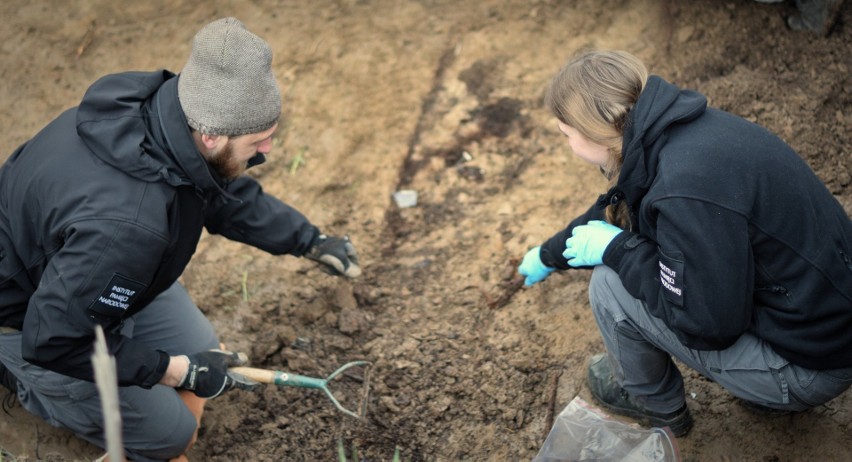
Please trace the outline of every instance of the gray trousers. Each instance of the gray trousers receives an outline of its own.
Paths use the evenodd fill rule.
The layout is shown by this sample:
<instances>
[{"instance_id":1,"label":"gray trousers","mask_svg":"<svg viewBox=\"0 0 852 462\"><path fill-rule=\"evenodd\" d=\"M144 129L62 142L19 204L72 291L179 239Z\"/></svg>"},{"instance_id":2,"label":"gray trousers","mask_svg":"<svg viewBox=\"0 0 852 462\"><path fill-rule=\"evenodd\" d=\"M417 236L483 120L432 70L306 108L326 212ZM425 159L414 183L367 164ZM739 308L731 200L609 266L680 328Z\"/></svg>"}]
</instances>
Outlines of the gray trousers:
<instances>
[{"instance_id":1,"label":"gray trousers","mask_svg":"<svg viewBox=\"0 0 852 462\"><path fill-rule=\"evenodd\" d=\"M630 395L649 410L668 413L678 409L685 403L684 384L681 374L671 358L674 357L725 388L736 397L768 407L782 410L801 411L824 403L839 395L852 385L852 368L829 370L811 370L790 363L779 355L765 342L750 333L743 334L730 348L716 351L700 351L685 347L663 321L649 313L645 303L632 297L623 286L617 273L604 265L595 268L590 283L590 302L619 383Z\"/></svg>"},{"instance_id":2,"label":"gray trousers","mask_svg":"<svg viewBox=\"0 0 852 462\"><path fill-rule=\"evenodd\" d=\"M103 431L103 420L99 395L95 384L65 376L33 365L23 360L21 354L21 333L0 334L0 360L19 380L18 398L24 408L55 426L68 429L80 437L102 448L106 447ZM176 457L184 452L197 426L195 419L173 388L156 384L151 390L133 386L118 388L123 428L123 440L127 457L135 461L158 461ZM193 302L183 287L176 283L139 313L125 322L121 333L173 355L186 354L219 347L219 342L212 326Z\"/></svg>"}]
</instances>

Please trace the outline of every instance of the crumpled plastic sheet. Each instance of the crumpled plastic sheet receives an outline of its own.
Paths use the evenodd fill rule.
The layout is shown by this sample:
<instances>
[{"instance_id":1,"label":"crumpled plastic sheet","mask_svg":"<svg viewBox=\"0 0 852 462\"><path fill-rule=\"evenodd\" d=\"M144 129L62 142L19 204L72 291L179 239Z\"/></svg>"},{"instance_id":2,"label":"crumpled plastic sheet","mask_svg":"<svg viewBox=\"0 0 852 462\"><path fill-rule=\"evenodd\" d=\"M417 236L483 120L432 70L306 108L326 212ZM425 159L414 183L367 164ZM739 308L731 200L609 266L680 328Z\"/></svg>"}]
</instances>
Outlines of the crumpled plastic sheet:
<instances>
[{"instance_id":1,"label":"crumpled plastic sheet","mask_svg":"<svg viewBox=\"0 0 852 462\"><path fill-rule=\"evenodd\" d=\"M579 397L575 397L557 417L549 434L533 462L592 461L679 462L680 458L675 439L668 428L644 428L611 419L602 411L590 405Z\"/></svg>"}]
</instances>

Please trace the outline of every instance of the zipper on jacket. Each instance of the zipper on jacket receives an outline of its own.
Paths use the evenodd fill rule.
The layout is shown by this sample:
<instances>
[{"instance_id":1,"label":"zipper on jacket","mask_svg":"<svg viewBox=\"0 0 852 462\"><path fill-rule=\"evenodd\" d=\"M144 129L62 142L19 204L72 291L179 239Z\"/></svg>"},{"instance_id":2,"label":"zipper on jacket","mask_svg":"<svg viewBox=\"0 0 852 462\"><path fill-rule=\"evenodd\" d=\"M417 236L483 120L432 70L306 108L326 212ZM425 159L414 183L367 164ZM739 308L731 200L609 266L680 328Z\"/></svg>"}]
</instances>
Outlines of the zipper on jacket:
<instances>
[{"instance_id":1,"label":"zipper on jacket","mask_svg":"<svg viewBox=\"0 0 852 462\"><path fill-rule=\"evenodd\" d=\"M775 284L758 287L755 288L755 293L760 292L768 292L775 296L775 303L770 303L775 309L783 311L790 311L792 308L793 312L797 311L791 306L791 295L789 290L783 286Z\"/></svg>"},{"instance_id":2,"label":"zipper on jacket","mask_svg":"<svg viewBox=\"0 0 852 462\"><path fill-rule=\"evenodd\" d=\"M767 291L777 295L785 295L789 292L785 287L778 285L772 285L768 286L755 287L755 291Z\"/></svg>"}]
</instances>

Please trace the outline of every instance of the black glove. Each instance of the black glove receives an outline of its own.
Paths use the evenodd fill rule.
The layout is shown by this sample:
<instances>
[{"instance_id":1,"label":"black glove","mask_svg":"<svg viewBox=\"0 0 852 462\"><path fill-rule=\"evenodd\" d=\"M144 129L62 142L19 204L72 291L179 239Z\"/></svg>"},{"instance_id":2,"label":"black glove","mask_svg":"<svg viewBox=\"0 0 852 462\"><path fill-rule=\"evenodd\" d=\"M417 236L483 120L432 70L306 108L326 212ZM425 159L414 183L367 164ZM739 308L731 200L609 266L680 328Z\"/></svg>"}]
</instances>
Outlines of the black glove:
<instances>
[{"instance_id":1,"label":"black glove","mask_svg":"<svg viewBox=\"0 0 852 462\"><path fill-rule=\"evenodd\" d=\"M329 236L321 234L315 240L311 248L305 255L305 257L323 264L322 270L329 274L336 275L342 275L351 278L359 276L361 271L355 249L348 236L342 238Z\"/></svg>"},{"instance_id":2,"label":"black glove","mask_svg":"<svg viewBox=\"0 0 852 462\"><path fill-rule=\"evenodd\" d=\"M261 384L227 369L232 366L238 366L246 363L246 357L237 353L214 349L186 356L189 362L189 367L187 373L178 385L179 388L193 391L198 397L212 399L233 388L252 389Z\"/></svg>"}]
</instances>

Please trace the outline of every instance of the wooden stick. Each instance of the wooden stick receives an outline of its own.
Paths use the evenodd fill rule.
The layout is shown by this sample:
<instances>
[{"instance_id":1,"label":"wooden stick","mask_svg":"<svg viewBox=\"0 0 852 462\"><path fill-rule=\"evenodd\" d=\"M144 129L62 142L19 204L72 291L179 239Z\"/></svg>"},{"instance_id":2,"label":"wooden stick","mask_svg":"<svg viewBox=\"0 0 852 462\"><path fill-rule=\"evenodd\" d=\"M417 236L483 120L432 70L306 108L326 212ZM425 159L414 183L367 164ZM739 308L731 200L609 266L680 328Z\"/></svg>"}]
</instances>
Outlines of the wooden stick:
<instances>
[{"instance_id":1,"label":"wooden stick","mask_svg":"<svg viewBox=\"0 0 852 462\"><path fill-rule=\"evenodd\" d=\"M119 404L115 359L108 352L104 335L101 325L96 325L96 341L94 347L94 353L91 358L95 373L95 381L100 394L105 430L105 438L107 442L107 448L110 460L115 461L125 460L123 449L122 432L122 423Z\"/></svg>"},{"instance_id":2,"label":"wooden stick","mask_svg":"<svg viewBox=\"0 0 852 462\"><path fill-rule=\"evenodd\" d=\"M248 367L231 367L229 370L261 383L270 384L275 384L276 371L256 368Z\"/></svg>"},{"instance_id":3,"label":"wooden stick","mask_svg":"<svg viewBox=\"0 0 852 462\"><path fill-rule=\"evenodd\" d=\"M548 391L548 396L547 411L545 419L545 429L544 438L546 439L549 434L551 429L553 426L555 418L555 409L559 380L563 371L561 368L551 376Z\"/></svg>"}]
</instances>

